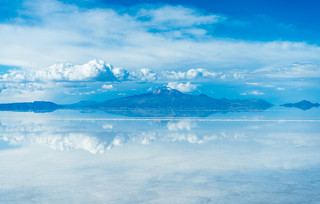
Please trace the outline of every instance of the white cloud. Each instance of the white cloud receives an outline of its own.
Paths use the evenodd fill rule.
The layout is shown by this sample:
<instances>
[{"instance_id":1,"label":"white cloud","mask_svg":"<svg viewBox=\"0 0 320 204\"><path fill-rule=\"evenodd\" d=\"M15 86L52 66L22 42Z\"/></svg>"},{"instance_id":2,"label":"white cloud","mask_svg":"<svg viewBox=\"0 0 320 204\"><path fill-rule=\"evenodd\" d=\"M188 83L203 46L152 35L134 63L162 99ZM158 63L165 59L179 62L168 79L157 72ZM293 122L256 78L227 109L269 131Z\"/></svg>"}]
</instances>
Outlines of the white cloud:
<instances>
[{"instance_id":1,"label":"white cloud","mask_svg":"<svg viewBox=\"0 0 320 204\"><path fill-rule=\"evenodd\" d=\"M172 79L177 79L175 80L184 79L189 79L206 78L213 78L217 77L218 73L214 72L207 71L206 69L199 68L197 69L189 69L189 70L185 72L177 71L179 72L173 71L163 71L162 74L165 78Z\"/></svg>"},{"instance_id":2,"label":"white cloud","mask_svg":"<svg viewBox=\"0 0 320 204\"><path fill-rule=\"evenodd\" d=\"M245 84L253 86L259 86L260 84L256 82L246 82Z\"/></svg>"},{"instance_id":3,"label":"white cloud","mask_svg":"<svg viewBox=\"0 0 320 204\"><path fill-rule=\"evenodd\" d=\"M234 72L233 75L234 79L244 79L246 76L246 74L242 73Z\"/></svg>"},{"instance_id":4,"label":"white cloud","mask_svg":"<svg viewBox=\"0 0 320 204\"><path fill-rule=\"evenodd\" d=\"M169 82L167 85L167 87L178 90L182 92L190 92L196 89L197 87L197 86L192 84L189 82L185 83Z\"/></svg>"},{"instance_id":5,"label":"white cloud","mask_svg":"<svg viewBox=\"0 0 320 204\"><path fill-rule=\"evenodd\" d=\"M113 75L119 80L122 81L127 79L129 75L128 71L122 68L118 67L114 68L112 70Z\"/></svg>"},{"instance_id":6,"label":"white cloud","mask_svg":"<svg viewBox=\"0 0 320 204\"><path fill-rule=\"evenodd\" d=\"M49 83L48 84L38 83L12 83L0 82L1 86L0 97L0 99L2 103L7 102L15 102L41 100L52 100L56 93L60 91L61 91L61 89L57 89L57 86Z\"/></svg>"},{"instance_id":7,"label":"white cloud","mask_svg":"<svg viewBox=\"0 0 320 204\"><path fill-rule=\"evenodd\" d=\"M306 43L277 41L271 42L254 42L216 38L208 32L214 23L221 22L222 17L212 14L206 14L198 10L179 6L159 6L155 8L148 8L137 10L121 10L96 8L88 9L81 9L76 6L53 0L26 0L24 9L21 9L21 17L14 19L10 19L10 23L0 24L0 42L1 46L0 55L0 64L19 66L37 69L61 62L70 62L74 64L81 64L94 58L111 60L116 66L135 68L148 67L154 69L162 69L166 67L181 68L201 67L205 68L246 67L269 66L275 64L290 64L298 61L319 62L320 47Z\"/></svg>"},{"instance_id":8,"label":"white cloud","mask_svg":"<svg viewBox=\"0 0 320 204\"><path fill-rule=\"evenodd\" d=\"M153 26L157 29L162 29L162 30L174 28L190 27L192 26L206 24L211 24L216 23L224 19L224 18L217 15L203 15L199 13L196 10L179 6L165 6L160 8L152 9L140 9L137 15L139 18L143 18L144 22L149 26Z\"/></svg>"},{"instance_id":9,"label":"white cloud","mask_svg":"<svg viewBox=\"0 0 320 204\"><path fill-rule=\"evenodd\" d=\"M64 64L55 64L47 68L35 71L29 71L31 72L23 71L10 71L10 73L0 76L0 81L13 82L36 82L38 81L43 82L56 81L54 82L65 81L114 81L118 79L113 75L112 68L110 64L105 64L104 60L92 60L87 63L82 65Z\"/></svg>"},{"instance_id":10,"label":"white cloud","mask_svg":"<svg viewBox=\"0 0 320 204\"><path fill-rule=\"evenodd\" d=\"M113 90L114 88L112 84L105 84L101 86L103 87L102 88L106 90Z\"/></svg>"},{"instance_id":11,"label":"white cloud","mask_svg":"<svg viewBox=\"0 0 320 204\"><path fill-rule=\"evenodd\" d=\"M264 95L264 93L256 90L252 90L254 91L246 92L245 92L240 95Z\"/></svg>"},{"instance_id":12,"label":"white cloud","mask_svg":"<svg viewBox=\"0 0 320 204\"><path fill-rule=\"evenodd\" d=\"M264 67L253 72L256 75L261 75L266 77L275 78L319 78L320 76L320 68L319 64L309 63L295 63L295 64L275 66Z\"/></svg>"},{"instance_id":13,"label":"white cloud","mask_svg":"<svg viewBox=\"0 0 320 204\"><path fill-rule=\"evenodd\" d=\"M146 68L141 68L143 69L140 69L136 71L130 72L129 79L133 80L142 81L153 81L157 80L157 76L158 74L150 69Z\"/></svg>"}]
</instances>

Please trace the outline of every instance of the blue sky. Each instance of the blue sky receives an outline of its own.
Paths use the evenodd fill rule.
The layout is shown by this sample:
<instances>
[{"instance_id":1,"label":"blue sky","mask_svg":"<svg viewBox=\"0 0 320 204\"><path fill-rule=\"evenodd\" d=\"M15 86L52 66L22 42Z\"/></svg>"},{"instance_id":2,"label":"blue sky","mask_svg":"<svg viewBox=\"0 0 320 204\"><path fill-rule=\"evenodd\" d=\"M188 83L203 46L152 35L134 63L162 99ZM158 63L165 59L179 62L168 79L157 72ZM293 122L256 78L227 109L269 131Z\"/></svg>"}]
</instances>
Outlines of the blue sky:
<instances>
[{"instance_id":1,"label":"blue sky","mask_svg":"<svg viewBox=\"0 0 320 204\"><path fill-rule=\"evenodd\" d=\"M158 4L185 5L183 6L198 8L206 12L219 14L227 16L229 19L228 24L223 24L217 27L213 33L215 36L249 40L260 40L265 41L276 40L305 41L311 43L319 44L319 38L317 34L320 30L320 22L316 20L320 18L318 10L320 6L320 2L316 0L305 0L307 1L295 0L290 1L284 0L215 0L211 1L203 0L198 0L154 1L129 1L121 0L116 2L110 1L85 1L83 6L134 6L141 3ZM248 27L246 28L236 25L237 23L245 25L245 24L249 25L250 32L248 32Z\"/></svg>"},{"instance_id":2,"label":"blue sky","mask_svg":"<svg viewBox=\"0 0 320 204\"><path fill-rule=\"evenodd\" d=\"M73 4L85 9L91 8L106 8L123 9L139 7L151 7L155 5L180 5L188 7L200 9L207 13L213 13L228 16L230 25L221 25L215 29L214 34L220 37L226 37L238 39L270 41L271 40L282 40L303 41L314 44L319 44L319 38L317 34L320 30L320 22L316 20L320 18L319 10L320 2L316 0L308 0L304 1L296 0L289 1L285 0L234 0L214 1L200 0L196 1L192 0L160 1L141 1L137 0L131 1L122 0L116 1L90 0L85 0L79 1L70 0L62 2ZM9 21L13 18L20 17L19 10L23 9L24 1L4 1L0 2L1 8L0 7L1 14L0 15L1 21ZM250 32L245 28L231 24L250 24Z\"/></svg>"},{"instance_id":3,"label":"blue sky","mask_svg":"<svg viewBox=\"0 0 320 204\"><path fill-rule=\"evenodd\" d=\"M0 54L0 100L4 102L15 101L52 100L58 102L68 102L85 99L102 100L147 91L162 85L167 85L189 93L205 93L214 97L231 97L235 98L256 97L271 99L277 103L279 96L286 95L292 100L298 100L297 94L311 100L318 100L316 94L319 76L320 50L318 34L320 30L319 2L314 0L300 1L257 1L249 0L203 1L110 1L91 0L75 1L41 0L8 1L0 1L0 43L2 47Z\"/></svg>"}]
</instances>

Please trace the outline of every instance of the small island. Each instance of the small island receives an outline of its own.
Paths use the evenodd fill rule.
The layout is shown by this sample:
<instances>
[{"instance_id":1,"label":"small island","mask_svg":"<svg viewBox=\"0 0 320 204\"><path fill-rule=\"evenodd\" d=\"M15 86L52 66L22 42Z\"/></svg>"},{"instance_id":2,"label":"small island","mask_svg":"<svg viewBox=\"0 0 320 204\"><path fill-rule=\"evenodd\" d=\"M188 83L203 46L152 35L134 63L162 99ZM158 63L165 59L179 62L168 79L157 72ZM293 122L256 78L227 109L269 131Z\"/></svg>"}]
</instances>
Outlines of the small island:
<instances>
[{"instance_id":1,"label":"small island","mask_svg":"<svg viewBox=\"0 0 320 204\"><path fill-rule=\"evenodd\" d=\"M309 101L305 100L302 100L302 101L295 103L288 103L280 105L281 106L292 108L292 107L294 108L298 108L302 110L306 110L310 109L314 107L319 107L320 105L319 103L313 103Z\"/></svg>"}]
</instances>

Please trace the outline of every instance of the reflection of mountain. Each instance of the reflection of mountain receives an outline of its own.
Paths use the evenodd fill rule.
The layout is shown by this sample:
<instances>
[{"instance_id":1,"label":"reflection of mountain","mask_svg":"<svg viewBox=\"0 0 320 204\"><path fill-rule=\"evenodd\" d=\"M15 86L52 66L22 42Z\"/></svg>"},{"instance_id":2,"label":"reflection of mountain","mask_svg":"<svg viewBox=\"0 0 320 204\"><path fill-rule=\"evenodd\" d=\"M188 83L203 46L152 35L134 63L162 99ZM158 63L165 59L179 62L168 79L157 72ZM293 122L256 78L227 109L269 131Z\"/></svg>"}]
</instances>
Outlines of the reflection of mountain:
<instances>
[{"instance_id":1,"label":"reflection of mountain","mask_svg":"<svg viewBox=\"0 0 320 204\"><path fill-rule=\"evenodd\" d=\"M170 110L164 109L146 109L138 108L136 109L108 109L104 110L105 112L120 115L134 117L206 117L214 113L216 113L220 111L200 110L180 110L168 109Z\"/></svg>"},{"instance_id":2,"label":"reflection of mountain","mask_svg":"<svg viewBox=\"0 0 320 204\"><path fill-rule=\"evenodd\" d=\"M128 143L133 143L147 145L157 141L166 142L185 142L193 144L203 144L223 137L218 134L213 134L211 130L202 132L197 130L191 131L197 125L190 120L166 121L166 126L154 126L148 122L141 121L139 127L146 127L141 129L139 128L134 131L132 131L134 121L132 122L117 121L117 124L123 123L119 129L113 131L113 125L109 123L105 123L101 121L82 121L81 126L84 129L79 128L79 123L74 123L71 121L39 121L35 123L31 120L18 121L14 120L4 122L0 121L0 140L7 142L11 145L37 145L44 146L57 151L66 151L83 150L95 154L104 153L114 147Z\"/></svg>"},{"instance_id":3,"label":"reflection of mountain","mask_svg":"<svg viewBox=\"0 0 320 204\"><path fill-rule=\"evenodd\" d=\"M261 111L265 110L272 106L271 104L263 100L258 99L238 100L230 100L225 98L219 99L212 98L204 94L196 95L184 94L176 90L165 87L162 87L152 92L144 94L109 100L99 103L92 101L83 101L75 104L65 105L58 105L51 102L16 103L8 104L1 104L0 109L1 110L22 111L47 112L57 109L98 110L102 110L108 112L122 115L135 116L162 117L169 116L188 117L193 116L204 117L216 112L238 112Z\"/></svg>"},{"instance_id":4,"label":"reflection of mountain","mask_svg":"<svg viewBox=\"0 0 320 204\"><path fill-rule=\"evenodd\" d=\"M90 119L78 120L62 119L57 120L45 119L37 120L26 117L27 118L8 119L0 119L0 144L1 148L8 146L23 145L27 145L44 146L57 151L69 151L80 150L89 152L93 154L105 153L115 147L123 145L136 144L146 145L154 143L168 143L194 144L198 145L211 143L218 144L232 144L233 147L248 142L247 144L252 144L252 142L259 144L273 144L277 142L281 144L289 144L309 147L320 144L319 135L317 130L313 122L301 123L305 125L293 125L290 123L258 122L234 122L210 121L194 119L150 120L99 120Z\"/></svg>"},{"instance_id":5,"label":"reflection of mountain","mask_svg":"<svg viewBox=\"0 0 320 204\"><path fill-rule=\"evenodd\" d=\"M302 101L295 103L289 103L281 105L282 106L286 107L290 107L291 109L291 107L298 108L303 110L307 110L312 108L313 107L319 107L320 105L319 103L313 103L309 101L305 100L302 100Z\"/></svg>"}]
</instances>

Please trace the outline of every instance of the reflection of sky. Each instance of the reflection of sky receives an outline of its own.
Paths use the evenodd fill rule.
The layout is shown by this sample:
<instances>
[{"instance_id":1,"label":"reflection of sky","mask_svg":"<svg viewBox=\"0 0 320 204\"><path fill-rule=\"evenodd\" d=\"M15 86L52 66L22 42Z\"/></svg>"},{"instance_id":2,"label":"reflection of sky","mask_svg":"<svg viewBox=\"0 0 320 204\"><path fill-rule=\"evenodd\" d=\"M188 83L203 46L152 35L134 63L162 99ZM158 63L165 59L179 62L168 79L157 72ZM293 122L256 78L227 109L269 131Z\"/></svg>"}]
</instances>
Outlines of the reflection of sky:
<instances>
[{"instance_id":1,"label":"reflection of sky","mask_svg":"<svg viewBox=\"0 0 320 204\"><path fill-rule=\"evenodd\" d=\"M258 113L247 120L228 121L210 120L219 118L195 119L190 118L180 119L157 119L121 120L111 117L105 118L85 113L83 119L70 115L70 120L63 119L60 114L46 114L18 113L24 117L15 118L15 113L2 115L0 121L0 162L0 203L20 203L24 201L35 203L205 203L312 203L320 199L318 193L320 189L319 174L320 133L319 120L307 120L311 112L305 112L307 116L298 120L288 120L290 114L282 116L287 120L279 120L280 115L274 118ZM241 113L237 118L244 119Z\"/></svg>"},{"instance_id":2,"label":"reflection of sky","mask_svg":"<svg viewBox=\"0 0 320 204\"><path fill-rule=\"evenodd\" d=\"M163 142L168 143L172 142L196 144L227 143L240 142L249 144L256 143L257 145L270 143L274 145L276 141L290 143L305 146L312 146L317 144L316 130L319 120L297 120L267 119L255 116L244 118L242 114L239 114L240 117L231 119L221 118L196 118L174 119L140 118L136 119L132 118L123 119L119 118L92 118L82 119L76 118L64 119L60 117L56 118L49 118L3 119L0 126L2 143L7 142L7 146L14 146L39 145L48 147L55 150L65 151L70 150L85 150L91 153L104 153L113 147L129 143L146 144ZM298 132L308 133L308 137ZM36 114L29 113L35 117Z\"/></svg>"}]
</instances>

